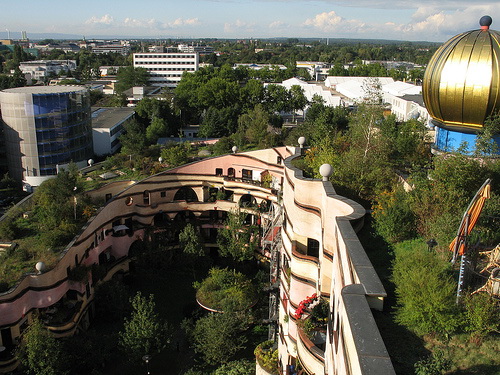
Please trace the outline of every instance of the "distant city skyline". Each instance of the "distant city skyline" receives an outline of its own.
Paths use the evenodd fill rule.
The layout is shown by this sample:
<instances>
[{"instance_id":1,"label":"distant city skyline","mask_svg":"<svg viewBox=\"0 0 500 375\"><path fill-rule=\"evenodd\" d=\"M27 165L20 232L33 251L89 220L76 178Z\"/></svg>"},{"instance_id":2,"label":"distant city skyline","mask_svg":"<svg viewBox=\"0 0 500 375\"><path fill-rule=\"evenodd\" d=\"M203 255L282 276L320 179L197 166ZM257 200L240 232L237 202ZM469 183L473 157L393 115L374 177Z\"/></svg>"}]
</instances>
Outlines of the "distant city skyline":
<instances>
[{"instance_id":1,"label":"distant city skyline","mask_svg":"<svg viewBox=\"0 0 500 375\"><path fill-rule=\"evenodd\" d=\"M270 37L381 39L442 42L461 32L479 28L478 22L481 16L490 15L493 19L492 29L500 30L500 16L496 20L495 15L500 13L500 3L496 0L467 1L463 0L422 0L418 1L402 0L387 1L383 0L256 0L187 0L181 1L133 0L89 0L75 4L61 2L53 0L27 0L22 3L14 3L0 16L0 38L20 38L20 31L27 31L28 37L38 34L49 35L63 34L91 38L96 37L153 38L272 38Z\"/></svg>"}]
</instances>

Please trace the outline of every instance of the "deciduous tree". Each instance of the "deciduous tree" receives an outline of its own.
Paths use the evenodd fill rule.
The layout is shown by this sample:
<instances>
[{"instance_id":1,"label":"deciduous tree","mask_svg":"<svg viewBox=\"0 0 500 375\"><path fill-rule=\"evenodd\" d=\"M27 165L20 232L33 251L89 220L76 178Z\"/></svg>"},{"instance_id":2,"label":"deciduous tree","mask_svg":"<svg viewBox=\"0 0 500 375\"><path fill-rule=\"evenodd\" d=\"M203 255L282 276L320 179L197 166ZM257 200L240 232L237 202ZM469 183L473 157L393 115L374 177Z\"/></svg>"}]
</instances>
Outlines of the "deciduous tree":
<instances>
[{"instance_id":1,"label":"deciduous tree","mask_svg":"<svg viewBox=\"0 0 500 375\"><path fill-rule=\"evenodd\" d=\"M154 355L158 353L166 347L169 342L170 338L169 328L165 322L163 322L156 311L156 307L153 296L143 297L141 293L137 291L137 294L131 299L132 313L129 319L125 319L123 330L119 334L119 343L121 347L127 354L131 361L139 361L142 356L146 354Z\"/></svg>"}]
</instances>

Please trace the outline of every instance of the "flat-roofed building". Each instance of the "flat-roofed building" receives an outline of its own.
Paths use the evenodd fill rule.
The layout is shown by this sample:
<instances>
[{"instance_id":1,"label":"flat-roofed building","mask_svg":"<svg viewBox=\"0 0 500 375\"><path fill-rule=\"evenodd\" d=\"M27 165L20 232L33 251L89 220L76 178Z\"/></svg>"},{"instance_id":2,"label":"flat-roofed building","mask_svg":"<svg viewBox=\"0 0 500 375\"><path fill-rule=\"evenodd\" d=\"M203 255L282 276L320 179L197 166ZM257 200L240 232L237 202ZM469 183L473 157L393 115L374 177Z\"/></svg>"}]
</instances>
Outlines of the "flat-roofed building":
<instances>
[{"instance_id":1,"label":"flat-roofed building","mask_svg":"<svg viewBox=\"0 0 500 375\"><path fill-rule=\"evenodd\" d=\"M137 53L133 54L134 67L136 68L140 67L146 69L150 75L149 80L149 85L153 86L170 87L172 88L178 85L184 72L193 72L199 69L199 53L186 53L178 52L176 53Z\"/></svg>"},{"instance_id":2,"label":"flat-roofed building","mask_svg":"<svg viewBox=\"0 0 500 375\"><path fill-rule=\"evenodd\" d=\"M178 46L178 50L182 52L188 53L192 53L196 52L202 54L209 54L214 52L214 48L210 46L195 44L197 45L191 44L192 45L186 44L179 44Z\"/></svg>"},{"instance_id":3,"label":"flat-roofed building","mask_svg":"<svg viewBox=\"0 0 500 375\"><path fill-rule=\"evenodd\" d=\"M119 108L108 107L104 108L92 108L92 130L94 153L99 156L112 154L119 150L121 145L119 139L120 135L124 132L124 124L133 118L135 111L129 108Z\"/></svg>"},{"instance_id":4,"label":"flat-roofed building","mask_svg":"<svg viewBox=\"0 0 500 375\"><path fill-rule=\"evenodd\" d=\"M29 61L21 62L19 66L20 70L25 74L31 74L32 79L40 80L44 80L46 77L58 75L62 72L69 72L75 70L77 66L76 60L36 60L34 61Z\"/></svg>"},{"instance_id":5,"label":"flat-roofed building","mask_svg":"<svg viewBox=\"0 0 500 375\"><path fill-rule=\"evenodd\" d=\"M17 180L32 186L37 186L45 180L56 175L61 167L67 166L70 162L74 162L80 167L86 166L88 160L93 154L89 90L84 86L33 86L8 89L0 91L0 100L9 170L10 175Z\"/></svg>"},{"instance_id":6,"label":"flat-roofed building","mask_svg":"<svg viewBox=\"0 0 500 375\"><path fill-rule=\"evenodd\" d=\"M130 47L129 45L121 44L107 44L103 45L97 45L91 49L96 54L113 53L117 53L123 55L128 55L130 52Z\"/></svg>"}]
</instances>

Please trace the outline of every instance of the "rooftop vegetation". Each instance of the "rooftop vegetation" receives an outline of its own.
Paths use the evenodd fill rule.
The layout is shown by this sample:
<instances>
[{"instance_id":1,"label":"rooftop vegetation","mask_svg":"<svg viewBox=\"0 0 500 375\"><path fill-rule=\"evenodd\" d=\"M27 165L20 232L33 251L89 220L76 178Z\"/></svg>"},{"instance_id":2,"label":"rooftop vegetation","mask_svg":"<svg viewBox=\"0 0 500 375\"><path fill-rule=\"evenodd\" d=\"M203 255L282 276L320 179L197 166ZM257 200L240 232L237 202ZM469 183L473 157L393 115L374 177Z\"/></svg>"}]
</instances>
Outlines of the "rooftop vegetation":
<instances>
[{"instance_id":1,"label":"rooftop vegetation","mask_svg":"<svg viewBox=\"0 0 500 375\"><path fill-rule=\"evenodd\" d=\"M256 303L257 297L257 291L256 287L251 280L241 273L234 270L227 269L211 268L208 277L201 282L197 282L193 285L197 291L196 295L198 300L202 305L214 310L223 312L240 311L249 308L252 304Z\"/></svg>"}]
</instances>

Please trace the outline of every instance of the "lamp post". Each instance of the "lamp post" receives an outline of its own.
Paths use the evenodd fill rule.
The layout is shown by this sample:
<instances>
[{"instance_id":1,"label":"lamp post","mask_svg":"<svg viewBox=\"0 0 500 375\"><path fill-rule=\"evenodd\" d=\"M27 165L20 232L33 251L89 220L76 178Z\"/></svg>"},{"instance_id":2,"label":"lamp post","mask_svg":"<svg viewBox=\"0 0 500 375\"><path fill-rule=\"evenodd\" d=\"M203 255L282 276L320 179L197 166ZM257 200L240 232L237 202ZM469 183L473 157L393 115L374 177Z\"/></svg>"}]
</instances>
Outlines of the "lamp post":
<instances>
[{"instance_id":1,"label":"lamp post","mask_svg":"<svg viewBox=\"0 0 500 375\"><path fill-rule=\"evenodd\" d=\"M73 189L74 193L74 219L76 222L77 218L77 201L76 192L77 188L76 185Z\"/></svg>"},{"instance_id":2,"label":"lamp post","mask_svg":"<svg viewBox=\"0 0 500 375\"><path fill-rule=\"evenodd\" d=\"M428 251L431 252L432 252L433 248L438 245L437 241L435 239L431 239L426 242L426 243L428 246Z\"/></svg>"},{"instance_id":3,"label":"lamp post","mask_svg":"<svg viewBox=\"0 0 500 375\"><path fill-rule=\"evenodd\" d=\"M143 356L142 359L146 364L147 370L147 374L149 375L151 374L149 370L149 362L151 359L151 355L150 355L147 354Z\"/></svg>"}]
</instances>

